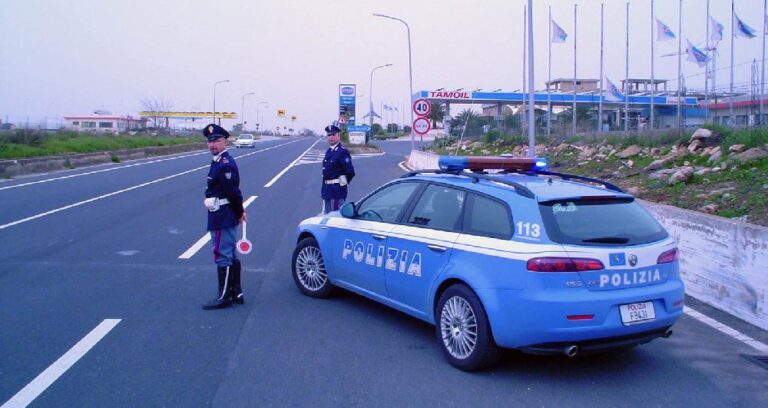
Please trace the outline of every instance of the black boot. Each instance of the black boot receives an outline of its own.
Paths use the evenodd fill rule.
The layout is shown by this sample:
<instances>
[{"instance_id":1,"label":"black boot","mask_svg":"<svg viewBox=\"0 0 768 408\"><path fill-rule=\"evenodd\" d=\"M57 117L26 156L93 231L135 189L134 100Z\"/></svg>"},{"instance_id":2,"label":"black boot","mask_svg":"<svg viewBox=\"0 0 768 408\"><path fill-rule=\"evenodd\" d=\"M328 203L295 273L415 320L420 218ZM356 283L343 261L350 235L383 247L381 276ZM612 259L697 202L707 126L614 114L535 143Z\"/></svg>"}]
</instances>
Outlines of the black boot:
<instances>
[{"instance_id":1,"label":"black boot","mask_svg":"<svg viewBox=\"0 0 768 408\"><path fill-rule=\"evenodd\" d=\"M242 292L241 283L241 263L239 259L234 259L232 267L232 272L231 287L230 294L231 294L233 303L240 304L244 304L244 297Z\"/></svg>"},{"instance_id":2,"label":"black boot","mask_svg":"<svg viewBox=\"0 0 768 408\"><path fill-rule=\"evenodd\" d=\"M226 267L218 266L217 268L219 287L218 297L203 305L202 308L206 310L218 309L230 307L232 304L232 297L230 289L230 285L231 273L233 268L228 266Z\"/></svg>"}]
</instances>

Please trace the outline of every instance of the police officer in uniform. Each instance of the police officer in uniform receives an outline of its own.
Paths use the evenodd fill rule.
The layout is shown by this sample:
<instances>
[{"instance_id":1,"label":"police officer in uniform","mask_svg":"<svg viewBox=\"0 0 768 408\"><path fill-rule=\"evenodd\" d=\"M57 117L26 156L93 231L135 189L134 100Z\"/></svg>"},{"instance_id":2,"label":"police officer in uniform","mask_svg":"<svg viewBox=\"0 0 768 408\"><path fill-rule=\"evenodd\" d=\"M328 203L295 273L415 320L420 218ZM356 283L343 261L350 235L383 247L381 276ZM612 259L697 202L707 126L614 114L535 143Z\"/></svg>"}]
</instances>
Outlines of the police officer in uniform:
<instances>
[{"instance_id":1,"label":"police officer in uniform","mask_svg":"<svg viewBox=\"0 0 768 408\"><path fill-rule=\"evenodd\" d=\"M347 196L347 186L354 176L355 173L350 154L347 149L342 146L340 142L340 128L333 124L325 128L327 135L329 146L324 156L322 173L323 177L323 183L321 189L321 196L323 200L323 212L326 213L333 211L338 210L345 201Z\"/></svg>"},{"instance_id":2,"label":"police officer in uniform","mask_svg":"<svg viewBox=\"0 0 768 408\"><path fill-rule=\"evenodd\" d=\"M240 179L237 165L226 149L226 140L230 134L223 128L215 124L211 124L205 127L203 133L207 139L207 146L213 156L208 175L204 203L208 211L207 229L210 233L213 247L214 261L217 267L218 281L218 288L217 297L203 305L203 309L210 310L230 307L234 303L240 304L244 303L240 280L241 270L240 260L236 256L235 248L237 228L240 222L246 222L247 217L243 204L243 198L239 186Z\"/></svg>"}]
</instances>

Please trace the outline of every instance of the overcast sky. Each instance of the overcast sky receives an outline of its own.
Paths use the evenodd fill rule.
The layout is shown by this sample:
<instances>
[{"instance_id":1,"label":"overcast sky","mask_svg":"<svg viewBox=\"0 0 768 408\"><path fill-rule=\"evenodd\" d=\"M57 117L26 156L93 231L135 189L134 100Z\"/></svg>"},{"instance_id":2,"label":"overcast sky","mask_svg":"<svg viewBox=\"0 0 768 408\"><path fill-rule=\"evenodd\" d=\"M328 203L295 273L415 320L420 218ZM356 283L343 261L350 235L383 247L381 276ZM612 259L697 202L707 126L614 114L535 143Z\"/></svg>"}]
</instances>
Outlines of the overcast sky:
<instances>
[{"instance_id":1,"label":"overcast sky","mask_svg":"<svg viewBox=\"0 0 768 408\"><path fill-rule=\"evenodd\" d=\"M407 105L409 100L407 40L405 26L395 21L371 16L373 12L391 15L407 21L411 29L414 90L463 88L512 91L522 87L523 0L453 0L431 1L397 0L272 0L75 0L0 0L0 120L56 120L65 115L88 114L99 108L117 114L138 114L142 98L172 102L175 110L212 111L214 82L227 79L231 81L217 86L217 111L241 112L242 94L256 92L245 99L245 120L255 123L257 101L269 101L269 107L261 106L265 123L270 129L277 124L276 109L281 108L298 117L296 126L319 130L337 117L339 83L353 83L358 85L358 122L367 111L371 68L388 63L395 65L374 72L373 104ZM567 43L552 45L552 77L572 77L574 34L578 36L578 77L599 78L600 0L578 0L578 33L574 33L573 1L557 0L534 0L535 87L542 88L547 77L548 8L551 4L553 18L569 35ZM624 77L626 0L605 0L605 75L617 83ZM650 0L630 0L630 77L650 77ZM711 0L711 15L725 25L725 39L719 45L718 89L729 85L730 33L730 0ZM698 46L705 46L706 0L683 0L683 36ZM742 86L749 85L752 59L761 59L760 37L753 39L735 39L735 83ZM656 78L675 79L677 57L660 57L677 50L677 41L656 42ZM736 14L761 34L763 0L736 0ZM676 0L655 0L656 16L678 33ZM682 59L688 88L704 88L704 69ZM224 121L229 126L239 121Z\"/></svg>"}]
</instances>

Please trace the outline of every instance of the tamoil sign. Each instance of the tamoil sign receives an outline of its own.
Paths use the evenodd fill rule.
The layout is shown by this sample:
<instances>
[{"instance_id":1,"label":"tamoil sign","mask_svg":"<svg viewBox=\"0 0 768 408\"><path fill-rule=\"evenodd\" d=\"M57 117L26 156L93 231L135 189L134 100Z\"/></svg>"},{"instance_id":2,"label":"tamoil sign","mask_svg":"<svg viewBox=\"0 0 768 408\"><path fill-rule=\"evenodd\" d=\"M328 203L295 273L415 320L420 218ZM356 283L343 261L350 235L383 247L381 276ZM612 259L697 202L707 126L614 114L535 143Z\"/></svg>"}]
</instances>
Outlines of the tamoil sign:
<instances>
[{"instance_id":1,"label":"tamoil sign","mask_svg":"<svg viewBox=\"0 0 768 408\"><path fill-rule=\"evenodd\" d=\"M353 126L355 125L355 112L356 90L356 84L339 84L339 117L345 116L347 124Z\"/></svg>"}]
</instances>

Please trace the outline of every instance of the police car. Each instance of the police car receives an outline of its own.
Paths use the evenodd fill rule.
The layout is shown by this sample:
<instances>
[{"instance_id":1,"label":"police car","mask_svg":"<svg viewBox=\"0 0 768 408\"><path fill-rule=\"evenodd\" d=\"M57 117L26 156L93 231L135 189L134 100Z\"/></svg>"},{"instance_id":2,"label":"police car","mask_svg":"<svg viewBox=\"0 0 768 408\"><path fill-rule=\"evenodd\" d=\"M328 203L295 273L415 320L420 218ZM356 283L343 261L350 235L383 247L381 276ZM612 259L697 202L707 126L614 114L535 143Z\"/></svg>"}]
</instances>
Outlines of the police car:
<instances>
[{"instance_id":1,"label":"police car","mask_svg":"<svg viewBox=\"0 0 768 408\"><path fill-rule=\"evenodd\" d=\"M291 266L296 285L305 295L321 298L329 296L335 288L347 289L435 325L437 339L448 362L463 370L476 370L493 363L501 346L531 353L560 353L568 356L611 349L626 348L671 335L671 328L683 312L684 294L675 239L630 195L606 181L548 171L545 160L496 157L440 157L439 170L413 171L380 187L357 202L344 204L339 211L301 221Z\"/></svg>"}]
</instances>

